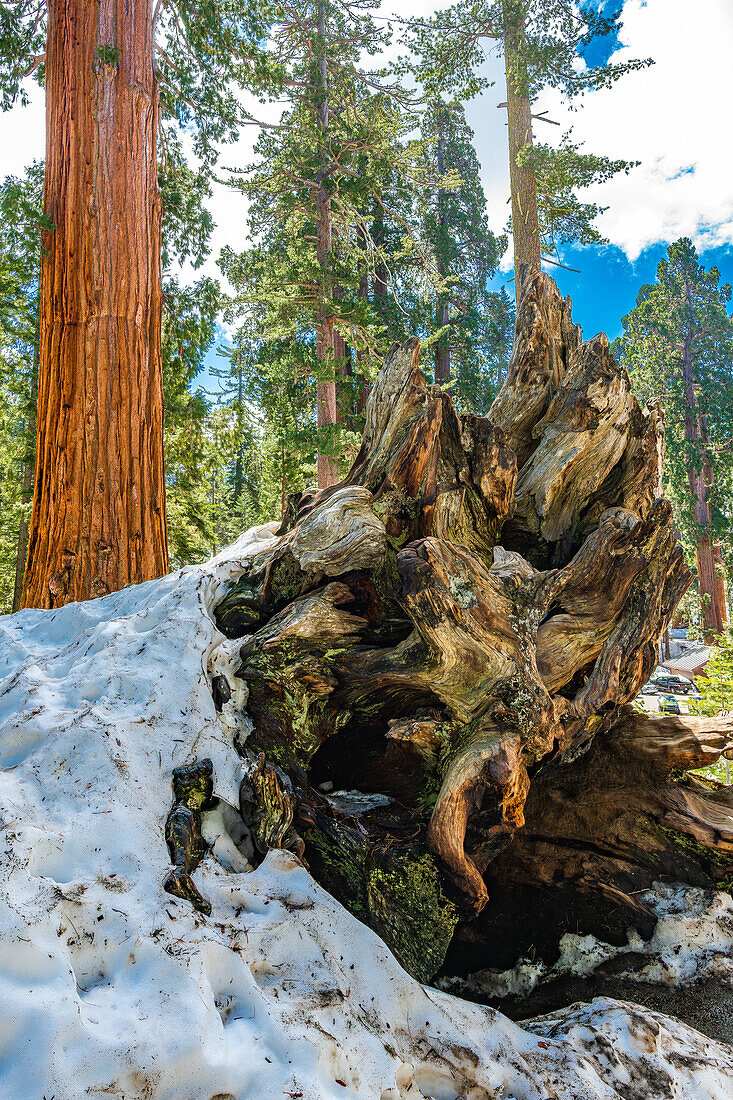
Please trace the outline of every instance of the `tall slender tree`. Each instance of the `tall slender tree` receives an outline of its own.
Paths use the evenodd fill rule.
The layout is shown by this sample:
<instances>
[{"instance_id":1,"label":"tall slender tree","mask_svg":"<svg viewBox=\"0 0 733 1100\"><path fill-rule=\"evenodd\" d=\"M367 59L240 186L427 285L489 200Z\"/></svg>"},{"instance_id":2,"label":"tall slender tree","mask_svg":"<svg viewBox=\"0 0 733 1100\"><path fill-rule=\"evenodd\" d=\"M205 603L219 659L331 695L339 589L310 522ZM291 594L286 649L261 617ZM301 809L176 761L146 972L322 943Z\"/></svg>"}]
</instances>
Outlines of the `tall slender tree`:
<instances>
[{"instance_id":1,"label":"tall slender tree","mask_svg":"<svg viewBox=\"0 0 733 1100\"><path fill-rule=\"evenodd\" d=\"M720 285L720 272L714 267L706 271L700 264L692 241L684 237L669 247L667 257L659 263L656 283L641 287L635 308L623 319L624 333L616 348L629 369L635 384L645 397L660 400L665 410L668 490L677 503L680 528L694 550L705 631L708 636L721 633L727 616L716 561L716 542L730 539L733 519L733 461L730 450L733 439L733 321L725 308L731 297L731 286Z\"/></svg>"},{"instance_id":2,"label":"tall slender tree","mask_svg":"<svg viewBox=\"0 0 733 1100\"><path fill-rule=\"evenodd\" d=\"M223 259L242 292L239 296L243 309L247 299L270 334L262 338L278 340L288 325L305 336L309 319L314 347L299 360L304 368L310 362L316 374L319 486L323 488L339 479L338 444L342 424L349 425L351 415L336 391L350 388L350 359L369 344L364 323L368 313L363 281L384 257L365 211L384 203L382 181L389 172L399 175L417 160L399 140L415 123L408 109L409 97L368 62L387 39L373 21L373 0L352 0L337 4L330 0L311 0L294 9L286 5L273 7L274 58L280 69L272 90L288 104L277 125L266 125L256 148L258 160L239 182L252 201L250 219L261 237L245 268L228 253ZM361 355L359 372L366 367Z\"/></svg>"},{"instance_id":3,"label":"tall slender tree","mask_svg":"<svg viewBox=\"0 0 733 1100\"><path fill-rule=\"evenodd\" d=\"M602 239L593 222L602 209L595 204L580 202L577 190L633 166L629 162L586 154L566 136L559 148L535 142L532 121L550 122L544 112L536 113L536 100L543 88L559 89L571 102L588 91L613 85L623 74L651 63L646 59L616 63L588 61L588 47L595 41L614 38L620 30L620 9L609 12L604 4L576 4L563 0L481 0L468 6L458 5L437 14L433 21L412 20L407 39L420 59L419 74L428 91L443 92L450 88L457 89L462 98L470 97L488 86L481 74L484 41L493 42L504 58L507 99L500 106L506 108L515 270L539 270L545 256L558 263L560 246L569 242L592 243Z\"/></svg>"},{"instance_id":4,"label":"tall slender tree","mask_svg":"<svg viewBox=\"0 0 733 1100\"><path fill-rule=\"evenodd\" d=\"M6 538L14 543L13 559L12 610L19 610L27 551L30 509L33 493L35 451L39 345L39 277L41 253L41 233L45 223L42 213L43 163L33 162L22 179L8 177L0 187L0 328L7 338L0 352L4 390L1 401L5 414L0 430L8 459L5 470L5 495L0 522L7 532Z\"/></svg>"},{"instance_id":5,"label":"tall slender tree","mask_svg":"<svg viewBox=\"0 0 733 1100\"><path fill-rule=\"evenodd\" d=\"M484 344L489 333L489 322L498 303L496 292L490 290L489 285L506 245L506 237L496 237L489 228L486 215L486 201L480 178L480 167L473 144L473 134L466 121L462 104L439 99L430 104L422 119L422 134L428 174L437 174L439 188L423 202L422 239L433 255L436 280L433 331L438 335L434 342L435 382L446 384L455 372L461 399L474 406L480 387L479 376L487 367Z\"/></svg>"}]
</instances>

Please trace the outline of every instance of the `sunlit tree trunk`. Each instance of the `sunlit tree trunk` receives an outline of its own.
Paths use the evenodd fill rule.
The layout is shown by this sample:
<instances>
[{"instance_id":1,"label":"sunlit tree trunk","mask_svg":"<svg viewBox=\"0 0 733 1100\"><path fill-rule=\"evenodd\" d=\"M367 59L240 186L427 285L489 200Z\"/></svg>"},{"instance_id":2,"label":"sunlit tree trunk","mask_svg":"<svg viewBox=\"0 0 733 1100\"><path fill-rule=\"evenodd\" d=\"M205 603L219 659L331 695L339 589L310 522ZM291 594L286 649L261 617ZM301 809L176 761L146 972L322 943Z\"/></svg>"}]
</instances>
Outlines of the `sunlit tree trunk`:
<instances>
[{"instance_id":1,"label":"sunlit tree trunk","mask_svg":"<svg viewBox=\"0 0 733 1100\"><path fill-rule=\"evenodd\" d=\"M450 378L450 346L448 333L444 332L435 343L435 383L446 384ZM445 235L447 231L445 205L446 200L445 191L441 188L438 192L437 200L438 208L438 244L437 255L439 276L443 279L449 274L444 266L445 248ZM436 323L439 328L444 328L448 325L450 313L449 293L444 291L438 296ZM445 171L444 156L446 139L443 130L443 111L438 114L439 133L437 147L438 175L441 180Z\"/></svg>"},{"instance_id":2,"label":"sunlit tree trunk","mask_svg":"<svg viewBox=\"0 0 733 1100\"><path fill-rule=\"evenodd\" d=\"M700 470L688 459L687 473L696 521L703 533L696 538L695 545L699 592L704 629L707 637L718 635L726 624L720 596L720 588L715 566L715 555L710 530L711 515L707 498L712 481L712 470L708 460L704 457ZM691 337L688 332L684 338L682 352L682 371L686 405L684 431L686 440L696 445L704 455L708 451L709 443L704 415L700 415L697 401L691 347ZM685 280L687 302L692 311L692 299L689 283Z\"/></svg>"},{"instance_id":3,"label":"sunlit tree trunk","mask_svg":"<svg viewBox=\"0 0 733 1100\"><path fill-rule=\"evenodd\" d=\"M168 565L162 435L160 208L156 163L158 100L153 67L153 32L150 0L50 0L46 71L47 131L45 211L56 229L45 233L41 278L40 357L35 485L22 605L52 607L74 600L92 598L165 573Z\"/></svg>"},{"instance_id":4,"label":"sunlit tree trunk","mask_svg":"<svg viewBox=\"0 0 733 1100\"><path fill-rule=\"evenodd\" d=\"M503 9L504 52L507 90L507 117L513 236L517 301L520 293L520 272L526 264L530 274L539 272L541 267L541 248L535 170L521 163L521 154L533 145L531 100L530 102L526 66L523 55L524 39L524 4L516 0L504 0Z\"/></svg>"},{"instance_id":5,"label":"sunlit tree trunk","mask_svg":"<svg viewBox=\"0 0 733 1100\"><path fill-rule=\"evenodd\" d=\"M332 282L330 270L332 251L332 220L331 201L328 186L328 170L325 163L328 159L327 143L329 123L328 75L325 43L326 25L325 3L320 2L317 11L317 28L319 55L317 69L317 114L322 146L324 165L320 172L318 184L316 217L317 223L317 258L322 274L322 291L329 300L332 295ZM327 306L322 306L318 320L316 350L319 362L333 368L335 352L335 332L331 312ZM317 383L317 421L319 430L337 423L336 387L335 380L322 380ZM322 489L336 483L340 476L337 463L333 458L319 451L317 458L318 487Z\"/></svg>"}]
</instances>

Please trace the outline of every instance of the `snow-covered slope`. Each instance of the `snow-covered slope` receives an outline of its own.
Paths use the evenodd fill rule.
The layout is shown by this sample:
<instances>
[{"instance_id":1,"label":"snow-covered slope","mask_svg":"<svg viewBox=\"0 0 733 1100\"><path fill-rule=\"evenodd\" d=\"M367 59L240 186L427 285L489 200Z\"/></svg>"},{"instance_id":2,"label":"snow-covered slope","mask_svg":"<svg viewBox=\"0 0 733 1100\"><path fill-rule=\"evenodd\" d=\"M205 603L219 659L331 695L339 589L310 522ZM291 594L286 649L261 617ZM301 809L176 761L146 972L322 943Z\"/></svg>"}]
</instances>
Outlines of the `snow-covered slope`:
<instances>
[{"instance_id":1,"label":"snow-covered slope","mask_svg":"<svg viewBox=\"0 0 733 1100\"><path fill-rule=\"evenodd\" d=\"M317 886L293 855L273 851L256 872L233 871L209 856L195 877L214 908L207 919L163 892L161 884L169 864L162 830L170 804L170 769L195 755L213 758L217 793L235 802L240 773L229 730L214 711L208 677L232 662L232 648L215 629L210 612L224 583L273 538L272 525L251 531L215 561L85 604L0 618L0 1096L5 1100L74 1100L88 1097L154 1100L266 1100L283 1097L466 1100L564 1100L729 1098L733 1092L733 1052L673 1021L630 1005L601 999L520 1027L490 1010L421 986L404 973L380 940Z\"/></svg>"}]
</instances>

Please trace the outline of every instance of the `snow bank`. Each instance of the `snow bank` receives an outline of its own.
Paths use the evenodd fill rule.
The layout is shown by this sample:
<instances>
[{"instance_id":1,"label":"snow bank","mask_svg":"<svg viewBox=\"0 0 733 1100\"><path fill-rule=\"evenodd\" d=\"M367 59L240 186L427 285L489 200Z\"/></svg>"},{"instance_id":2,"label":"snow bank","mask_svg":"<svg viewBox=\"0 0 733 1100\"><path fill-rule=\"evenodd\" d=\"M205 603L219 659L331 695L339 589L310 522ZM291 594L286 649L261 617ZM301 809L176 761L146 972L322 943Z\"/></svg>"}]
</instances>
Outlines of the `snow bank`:
<instances>
[{"instance_id":1,"label":"snow bank","mask_svg":"<svg viewBox=\"0 0 733 1100\"><path fill-rule=\"evenodd\" d=\"M560 942L560 958L551 968L539 960L521 959L511 971L481 970L466 979L452 979L444 987L487 998L524 997L538 986L568 975L587 977L598 971L602 973L612 971L614 977L635 981L676 987L695 984L705 979L714 979L724 987L733 987L733 899L729 893L706 890L678 883L655 883L654 888L641 894L639 900L659 917L652 939L645 941L631 928L626 945L614 947L589 935L564 934Z\"/></svg>"},{"instance_id":2,"label":"snow bank","mask_svg":"<svg viewBox=\"0 0 733 1100\"><path fill-rule=\"evenodd\" d=\"M520 1027L493 1011L419 985L402 970L381 941L320 888L291 854L273 851L256 872L238 872L225 852L220 862L209 856L195 877L214 907L208 919L161 891L168 865L163 829L170 802L170 770L195 755L213 758L218 794L235 802L241 767L230 743L238 721L231 709L217 718L209 686L210 675L231 668L236 649L216 631L210 609L249 556L272 544L273 525L251 531L213 562L91 602L50 612L29 611L0 619L0 1074L3 1100L73 1100L90 1097L130 1100L267 1100L287 1096L307 1099L461 1100L565 1100L729 1098L733 1087L733 1052L672 1020L634 1006L600 999Z\"/></svg>"}]
</instances>

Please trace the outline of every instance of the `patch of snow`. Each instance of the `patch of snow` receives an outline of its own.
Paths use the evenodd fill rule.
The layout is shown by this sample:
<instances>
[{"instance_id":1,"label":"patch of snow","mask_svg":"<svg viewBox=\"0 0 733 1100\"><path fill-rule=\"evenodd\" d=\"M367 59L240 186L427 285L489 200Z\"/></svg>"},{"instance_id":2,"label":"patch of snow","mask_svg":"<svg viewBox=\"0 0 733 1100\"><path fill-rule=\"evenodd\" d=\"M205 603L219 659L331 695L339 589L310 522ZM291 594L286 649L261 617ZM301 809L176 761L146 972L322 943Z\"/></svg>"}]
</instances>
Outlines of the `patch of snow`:
<instances>
[{"instance_id":1,"label":"patch of snow","mask_svg":"<svg viewBox=\"0 0 733 1100\"><path fill-rule=\"evenodd\" d=\"M239 732L232 712L216 716L210 688L211 675L226 674L232 687L237 648L223 638L212 620L212 607L254 554L273 545L275 524L252 530L211 562L90 602L47 612L31 610L0 619L0 1090L3 1100L110 1098L121 1100L272 1100L287 1096L313 1100L426 1100L546 1100L665 1100L669 1097L726 1100L733 1086L733 1051L668 1018L622 1003L602 999L518 1027L495 1011L419 985L401 969L382 941L320 888L293 854L273 851L256 871L248 872L249 837L234 830L226 804L205 815L204 828L214 848L194 877L213 908L205 918L161 890L168 865L163 826L171 803L171 769L197 755L214 761L216 794L236 807L241 766L231 740Z\"/></svg>"},{"instance_id":2,"label":"patch of snow","mask_svg":"<svg viewBox=\"0 0 733 1100\"><path fill-rule=\"evenodd\" d=\"M337 790L327 795L328 800L336 809L358 816L374 809L392 804L393 800L388 796L378 793L367 793L356 790Z\"/></svg>"},{"instance_id":3,"label":"patch of snow","mask_svg":"<svg viewBox=\"0 0 733 1100\"><path fill-rule=\"evenodd\" d=\"M465 979L448 980L445 987L491 998L524 997L537 986L568 975L587 977L614 959L613 977L672 986L690 985L707 978L714 978L723 984L733 986L733 899L729 893L706 890L679 883L655 883L653 889L640 894L640 901L657 915L658 921L652 938L647 942L634 930L629 931L627 943L622 946L612 946L590 935L582 936L566 933L560 941L560 957L553 966L523 958L510 971L482 970Z\"/></svg>"}]
</instances>

